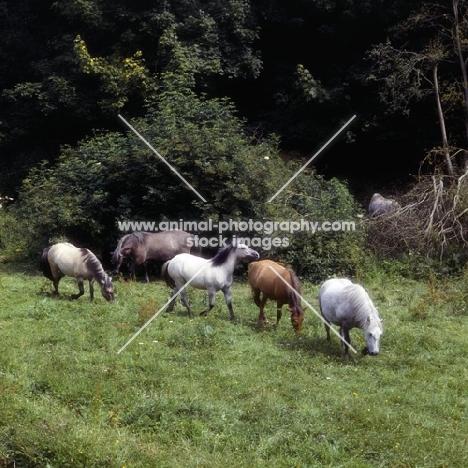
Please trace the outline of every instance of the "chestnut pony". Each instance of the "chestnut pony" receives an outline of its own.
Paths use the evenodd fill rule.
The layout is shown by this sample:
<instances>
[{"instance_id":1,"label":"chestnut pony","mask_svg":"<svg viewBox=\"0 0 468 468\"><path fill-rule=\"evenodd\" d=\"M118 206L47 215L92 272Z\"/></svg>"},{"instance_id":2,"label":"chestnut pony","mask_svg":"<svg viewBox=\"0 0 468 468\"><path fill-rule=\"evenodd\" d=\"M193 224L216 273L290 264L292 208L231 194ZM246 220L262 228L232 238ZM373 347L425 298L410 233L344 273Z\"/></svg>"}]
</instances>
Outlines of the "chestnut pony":
<instances>
[{"instance_id":1,"label":"chestnut pony","mask_svg":"<svg viewBox=\"0 0 468 468\"><path fill-rule=\"evenodd\" d=\"M301 283L293 270L286 268L280 264L269 260L262 260L252 264L249 270L248 276L248 280L252 290L255 304L259 307L259 314L258 321L265 323L269 323L264 312L264 308L268 299L276 300L277 306L277 326L282 316L282 309L283 305L288 304L288 309L291 313L291 320L293 328L297 332L301 332L304 315L304 311L298 294L301 294Z\"/></svg>"}]
</instances>

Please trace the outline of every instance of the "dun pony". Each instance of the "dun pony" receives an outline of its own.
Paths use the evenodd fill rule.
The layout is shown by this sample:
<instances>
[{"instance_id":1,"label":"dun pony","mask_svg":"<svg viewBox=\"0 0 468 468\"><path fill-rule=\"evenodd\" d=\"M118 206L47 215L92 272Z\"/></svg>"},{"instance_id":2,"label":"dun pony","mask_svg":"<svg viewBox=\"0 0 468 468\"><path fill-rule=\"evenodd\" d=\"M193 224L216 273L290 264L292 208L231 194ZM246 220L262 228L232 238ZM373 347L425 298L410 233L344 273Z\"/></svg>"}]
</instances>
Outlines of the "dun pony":
<instances>
[{"instance_id":1,"label":"dun pony","mask_svg":"<svg viewBox=\"0 0 468 468\"><path fill-rule=\"evenodd\" d=\"M80 293L71 295L71 299L77 299L84 294L84 280L89 280L90 301L94 300L94 291L93 284L96 280L101 288L101 292L104 298L111 303L115 299L113 283L111 279L105 272L100 261L91 251L85 248L78 248L69 243L58 243L51 246L44 248L40 260L40 267L45 277L53 281L54 288L57 295L59 294L58 289L59 281L65 276L75 277Z\"/></svg>"}]
</instances>

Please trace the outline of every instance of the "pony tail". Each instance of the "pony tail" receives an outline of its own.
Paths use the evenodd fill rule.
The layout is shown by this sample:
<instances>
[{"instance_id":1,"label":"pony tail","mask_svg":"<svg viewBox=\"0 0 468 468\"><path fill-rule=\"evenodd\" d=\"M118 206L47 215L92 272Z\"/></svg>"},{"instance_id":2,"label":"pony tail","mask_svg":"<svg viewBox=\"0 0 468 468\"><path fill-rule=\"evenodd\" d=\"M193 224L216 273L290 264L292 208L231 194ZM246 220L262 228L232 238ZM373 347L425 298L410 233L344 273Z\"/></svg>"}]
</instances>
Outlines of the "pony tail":
<instances>
[{"instance_id":1,"label":"pony tail","mask_svg":"<svg viewBox=\"0 0 468 468\"><path fill-rule=\"evenodd\" d=\"M43 249L43 251L39 260L39 265L40 269L45 277L53 281L54 280L51 269L50 264L48 260L48 253L51 247L47 247Z\"/></svg>"},{"instance_id":2,"label":"pony tail","mask_svg":"<svg viewBox=\"0 0 468 468\"><path fill-rule=\"evenodd\" d=\"M167 286L172 287L170 288L175 288L175 282L173 278L168 274L168 265L170 261L171 260L169 260L162 265L161 270L161 276L165 281Z\"/></svg>"}]
</instances>

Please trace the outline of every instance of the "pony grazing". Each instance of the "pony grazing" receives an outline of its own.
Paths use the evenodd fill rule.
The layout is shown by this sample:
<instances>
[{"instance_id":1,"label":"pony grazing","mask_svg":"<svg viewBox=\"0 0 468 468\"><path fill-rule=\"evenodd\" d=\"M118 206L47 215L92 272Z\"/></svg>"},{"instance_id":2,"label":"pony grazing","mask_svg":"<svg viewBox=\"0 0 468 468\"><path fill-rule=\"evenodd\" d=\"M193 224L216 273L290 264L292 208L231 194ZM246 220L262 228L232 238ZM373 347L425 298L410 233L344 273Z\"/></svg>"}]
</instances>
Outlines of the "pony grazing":
<instances>
[{"instance_id":1,"label":"pony grazing","mask_svg":"<svg viewBox=\"0 0 468 468\"><path fill-rule=\"evenodd\" d=\"M133 260L126 278L128 279L139 265L143 265L145 276L145 282L149 282L149 279L146 266L147 261L163 263L171 259L176 255L182 253L190 253L193 243L194 235L181 230L171 230L153 233L149 232L136 232L124 235L119 242L115 250L112 254L112 262L115 266L113 274L118 274L119 270L124 258L132 258Z\"/></svg>"},{"instance_id":2,"label":"pony grazing","mask_svg":"<svg viewBox=\"0 0 468 468\"><path fill-rule=\"evenodd\" d=\"M44 248L40 260L40 267L45 277L53 281L55 292L58 296L58 285L61 278L68 276L76 278L77 283L80 293L71 295L71 299L77 299L84 294L84 280L88 280L91 302L94 298L94 291L93 284L96 279L101 288L101 292L104 298L111 303L115 299L113 283L111 279L105 272L100 261L91 251L85 248L78 248L69 243L58 243L48 247Z\"/></svg>"},{"instance_id":3,"label":"pony grazing","mask_svg":"<svg viewBox=\"0 0 468 468\"><path fill-rule=\"evenodd\" d=\"M345 357L349 357L349 345L351 344L349 330L355 327L362 328L367 345L362 351L363 354L369 354L372 356L379 354L379 346L380 338L383 332L382 322L372 301L362 286L354 283L347 279L334 278L326 281L322 284L319 294L319 304L322 315L325 320L325 327L327 334L327 339L330 340L330 323L340 326L340 334Z\"/></svg>"},{"instance_id":4,"label":"pony grazing","mask_svg":"<svg viewBox=\"0 0 468 468\"><path fill-rule=\"evenodd\" d=\"M276 300L277 306L277 327L281 318L283 305L288 304L288 309L291 313L291 320L293 328L297 332L301 332L304 313L300 298L296 293L301 293L301 285L299 280L295 273L290 269L286 268L280 264L269 260L262 260L252 264L249 270L248 276L248 280L252 290L255 304L259 307L258 322L269 323L264 312L264 308L268 299Z\"/></svg>"},{"instance_id":5,"label":"pony grazing","mask_svg":"<svg viewBox=\"0 0 468 468\"><path fill-rule=\"evenodd\" d=\"M187 283L191 280L190 285L197 289L208 290L209 306L199 315L205 315L214 307L216 291L222 290L231 319L235 319L231 298L231 288L233 280L233 272L236 264L242 261L257 261L260 256L258 252L241 243L236 243L220 249L212 259L206 259L186 253L177 255L171 260L165 263L162 268L161 275L165 278L167 285L174 288L168 310L172 311L175 301L176 294L180 291L181 301L188 311L191 317L194 317L188 301L186 290Z\"/></svg>"}]
</instances>

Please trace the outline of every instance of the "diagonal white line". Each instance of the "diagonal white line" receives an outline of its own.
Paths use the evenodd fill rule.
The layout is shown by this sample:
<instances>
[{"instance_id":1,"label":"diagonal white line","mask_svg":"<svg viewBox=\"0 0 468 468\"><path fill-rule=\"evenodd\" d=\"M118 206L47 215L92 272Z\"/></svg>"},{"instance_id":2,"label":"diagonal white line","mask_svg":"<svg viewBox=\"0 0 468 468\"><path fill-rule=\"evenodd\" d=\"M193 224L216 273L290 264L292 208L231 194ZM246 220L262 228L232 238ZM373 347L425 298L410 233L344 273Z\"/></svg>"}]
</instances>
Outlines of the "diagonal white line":
<instances>
[{"instance_id":1,"label":"diagonal white line","mask_svg":"<svg viewBox=\"0 0 468 468\"><path fill-rule=\"evenodd\" d=\"M180 288L178 292L173 296L151 317L132 337L117 353L119 354L152 322L166 307L173 299L177 298L184 289L205 269L207 265L205 265L181 288Z\"/></svg>"},{"instance_id":2,"label":"diagonal white line","mask_svg":"<svg viewBox=\"0 0 468 468\"><path fill-rule=\"evenodd\" d=\"M196 194L202 201L206 203L206 199L171 165L167 161L136 129L119 114L118 116L137 136L157 155L176 175Z\"/></svg>"},{"instance_id":3,"label":"diagonal white line","mask_svg":"<svg viewBox=\"0 0 468 468\"><path fill-rule=\"evenodd\" d=\"M307 306L322 320L324 324L328 324L327 323L321 314L314 309L309 303L309 302L304 299L298 291L294 288L275 270L270 266L268 267L289 287ZM342 341L354 352L357 353L357 352L351 345L351 344L346 341L334 328L330 326L330 328L340 339Z\"/></svg>"},{"instance_id":4,"label":"diagonal white line","mask_svg":"<svg viewBox=\"0 0 468 468\"><path fill-rule=\"evenodd\" d=\"M276 198L284 189L286 187L302 172L315 157L319 155L321 151L337 137L339 133L341 133L351 122L356 116L355 114L348 122L343 125L341 129L337 132L308 160L289 180L267 201L270 202Z\"/></svg>"}]
</instances>

